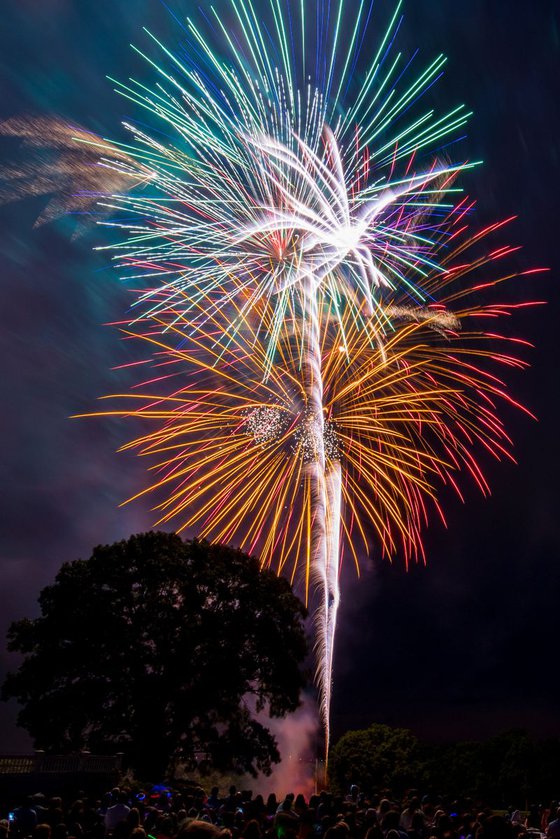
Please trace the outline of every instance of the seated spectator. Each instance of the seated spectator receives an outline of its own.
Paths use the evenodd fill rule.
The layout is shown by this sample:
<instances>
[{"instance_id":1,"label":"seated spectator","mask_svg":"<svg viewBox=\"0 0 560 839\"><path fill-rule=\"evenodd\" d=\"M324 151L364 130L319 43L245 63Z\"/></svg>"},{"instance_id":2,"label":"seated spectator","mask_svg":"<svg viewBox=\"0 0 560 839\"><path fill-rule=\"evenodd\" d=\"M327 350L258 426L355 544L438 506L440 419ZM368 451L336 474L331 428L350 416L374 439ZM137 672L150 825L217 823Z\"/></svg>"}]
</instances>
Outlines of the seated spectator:
<instances>
[{"instance_id":1,"label":"seated spectator","mask_svg":"<svg viewBox=\"0 0 560 839\"><path fill-rule=\"evenodd\" d=\"M30 795L23 806L19 807L14 811L15 821L15 826L18 832L22 836L27 836L33 832L38 823L37 816L33 804L33 800Z\"/></svg>"},{"instance_id":2,"label":"seated spectator","mask_svg":"<svg viewBox=\"0 0 560 839\"><path fill-rule=\"evenodd\" d=\"M277 813L286 813L295 814L293 808L295 796L294 793L288 793L284 799L280 804L277 809Z\"/></svg>"},{"instance_id":3,"label":"seated spectator","mask_svg":"<svg viewBox=\"0 0 560 839\"><path fill-rule=\"evenodd\" d=\"M244 839L261 839L262 835L260 827L258 821L252 818L245 826L241 834Z\"/></svg>"},{"instance_id":4,"label":"seated spectator","mask_svg":"<svg viewBox=\"0 0 560 839\"><path fill-rule=\"evenodd\" d=\"M38 824L34 829L32 833L32 839L51 839L51 829L50 825L46 824Z\"/></svg>"},{"instance_id":5,"label":"seated spectator","mask_svg":"<svg viewBox=\"0 0 560 839\"><path fill-rule=\"evenodd\" d=\"M560 839L560 807L557 808L556 814L556 818L549 823L547 827L546 834L547 839Z\"/></svg>"},{"instance_id":6,"label":"seated spectator","mask_svg":"<svg viewBox=\"0 0 560 839\"><path fill-rule=\"evenodd\" d=\"M177 839L219 839L224 839L224 832L219 830L219 828L210 823L199 820L192 820L186 827L182 828L177 837Z\"/></svg>"},{"instance_id":7,"label":"seated spectator","mask_svg":"<svg viewBox=\"0 0 560 839\"><path fill-rule=\"evenodd\" d=\"M407 832L411 829L413 819L416 813L421 813L420 806L420 802L417 797L413 797L406 808L402 812L400 818L400 827Z\"/></svg>"},{"instance_id":8,"label":"seated spectator","mask_svg":"<svg viewBox=\"0 0 560 839\"><path fill-rule=\"evenodd\" d=\"M501 816L491 815L485 819L476 834L476 839L511 839L512 835L511 823Z\"/></svg>"},{"instance_id":9,"label":"seated spectator","mask_svg":"<svg viewBox=\"0 0 560 839\"><path fill-rule=\"evenodd\" d=\"M307 812L307 805L304 796L300 792L295 799L293 808L296 814L301 817L305 813Z\"/></svg>"},{"instance_id":10,"label":"seated spectator","mask_svg":"<svg viewBox=\"0 0 560 839\"><path fill-rule=\"evenodd\" d=\"M380 802L377 811L378 824L382 825L384 819L387 813L392 810L392 803L387 798L383 798Z\"/></svg>"},{"instance_id":11,"label":"seated spectator","mask_svg":"<svg viewBox=\"0 0 560 839\"><path fill-rule=\"evenodd\" d=\"M127 815L125 819L129 835L131 834L135 828L139 827L141 822L140 812L137 807L132 807Z\"/></svg>"},{"instance_id":12,"label":"seated spectator","mask_svg":"<svg viewBox=\"0 0 560 839\"><path fill-rule=\"evenodd\" d=\"M37 817L37 823L43 823L47 822L48 809L45 805L45 796L40 792L32 795L33 809L35 810Z\"/></svg>"},{"instance_id":13,"label":"seated spectator","mask_svg":"<svg viewBox=\"0 0 560 839\"><path fill-rule=\"evenodd\" d=\"M381 823L381 829L386 839L407 839L407 833L400 828L400 813L396 810L389 810L385 814ZM390 832L396 833L397 837L393 836L387 837Z\"/></svg>"},{"instance_id":14,"label":"seated spectator","mask_svg":"<svg viewBox=\"0 0 560 839\"><path fill-rule=\"evenodd\" d=\"M426 831L424 816L421 810L415 812L412 818L411 825L407 832L409 839L425 839Z\"/></svg>"},{"instance_id":15,"label":"seated spectator","mask_svg":"<svg viewBox=\"0 0 560 839\"><path fill-rule=\"evenodd\" d=\"M62 823L57 824L52 830L51 835L51 839L68 839L68 830L66 824Z\"/></svg>"},{"instance_id":16,"label":"seated spectator","mask_svg":"<svg viewBox=\"0 0 560 839\"><path fill-rule=\"evenodd\" d=\"M350 788L349 794L347 795L346 800L357 804L359 793L359 788L356 784L352 784Z\"/></svg>"},{"instance_id":17,"label":"seated spectator","mask_svg":"<svg viewBox=\"0 0 560 839\"><path fill-rule=\"evenodd\" d=\"M117 802L108 808L106 812L104 821L106 830L109 832L113 832L119 822L125 820L131 808L128 805L128 797L126 794L118 791Z\"/></svg>"}]
</instances>

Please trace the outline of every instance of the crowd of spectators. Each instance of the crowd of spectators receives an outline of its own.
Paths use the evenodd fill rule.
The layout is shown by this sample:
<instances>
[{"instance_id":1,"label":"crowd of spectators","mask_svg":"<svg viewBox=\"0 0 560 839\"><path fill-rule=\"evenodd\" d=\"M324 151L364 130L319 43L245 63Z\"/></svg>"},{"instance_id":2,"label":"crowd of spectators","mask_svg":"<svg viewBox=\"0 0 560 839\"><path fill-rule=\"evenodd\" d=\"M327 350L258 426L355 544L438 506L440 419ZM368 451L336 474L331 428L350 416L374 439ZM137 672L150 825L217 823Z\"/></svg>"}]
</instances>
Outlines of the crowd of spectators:
<instances>
[{"instance_id":1,"label":"crowd of spectators","mask_svg":"<svg viewBox=\"0 0 560 839\"><path fill-rule=\"evenodd\" d=\"M354 785L346 796L337 796L325 791L306 799L303 795L290 793L280 800L271 794L267 798L231 787L223 797L216 786L208 794L199 787L179 791L160 788L141 793L117 787L97 801L84 793L75 801L64 801L60 796L47 799L38 792L8 814L0 813L0 839L537 839L541 834L550 839L560 839L560 809L554 801L551 805L531 807L527 813L512 809L496 813L467 799L448 800L411 791L400 802L388 793L367 797Z\"/></svg>"}]
</instances>

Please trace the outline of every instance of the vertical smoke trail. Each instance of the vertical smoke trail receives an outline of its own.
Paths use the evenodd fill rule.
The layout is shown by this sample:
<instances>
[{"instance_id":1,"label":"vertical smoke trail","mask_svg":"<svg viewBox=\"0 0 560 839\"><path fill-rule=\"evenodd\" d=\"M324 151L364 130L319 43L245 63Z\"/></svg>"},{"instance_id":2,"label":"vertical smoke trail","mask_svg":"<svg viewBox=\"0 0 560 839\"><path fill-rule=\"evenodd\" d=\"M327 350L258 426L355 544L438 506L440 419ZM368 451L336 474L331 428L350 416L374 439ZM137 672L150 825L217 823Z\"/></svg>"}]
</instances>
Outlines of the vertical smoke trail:
<instances>
[{"instance_id":1,"label":"vertical smoke trail","mask_svg":"<svg viewBox=\"0 0 560 839\"><path fill-rule=\"evenodd\" d=\"M317 679L320 695L320 705L325 737L325 760L327 760L330 736L330 705L334 641L337 612L340 599L338 580L341 497L341 465L337 460L327 465L325 451L325 425L323 405L323 387L320 330L317 296L318 287L311 276L302 283L303 332L303 355L302 364L306 402L304 445L306 449L306 477L309 484L311 497L310 546L310 560L313 582L319 594L320 601L315 618L317 630L316 652L317 656Z\"/></svg>"},{"instance_id":2,"label":"vertical smoke trail","mask_svg":"<svg viewBox=\"0 0 560 839\"><path fill-rule=\"evenodd\" d=\"M322 625L324 635L322 669L322 710L325 721L326 761L328 760L328 751L330 735L330 708L333 662L337 615L340 600L339 573L340 529L341 521L341 462L336 460L327 465L325 478L327 503L326 518L326 558L324 576L324 594L321 612L318 617Z\"/></svg>"}]
</instances>

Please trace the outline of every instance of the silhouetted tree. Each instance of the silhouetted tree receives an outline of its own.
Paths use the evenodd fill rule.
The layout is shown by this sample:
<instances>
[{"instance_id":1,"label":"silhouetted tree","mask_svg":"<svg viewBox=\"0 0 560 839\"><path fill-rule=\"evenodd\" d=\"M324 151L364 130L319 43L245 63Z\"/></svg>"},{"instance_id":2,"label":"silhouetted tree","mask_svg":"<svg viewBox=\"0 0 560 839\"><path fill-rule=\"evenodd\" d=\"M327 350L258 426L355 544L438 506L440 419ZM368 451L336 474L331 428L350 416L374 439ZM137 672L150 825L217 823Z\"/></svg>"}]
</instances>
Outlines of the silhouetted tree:
<instances>
[{"instance_id":1,"label":"silhouetted tree","mask_svg":"<svg viewBox=\"0 0 560 839\"><path fill-rule=\"evenodd\" d=\"M23 706L17 722L32 734L37 748L61 753L86 748L98 752L123 751L140 778L160 778L172 762L191 758L198 752L205 752L216 768L268 772L280 758L273 735L253 714L267 706L272 716L282 716L298 707L303 678L300 668L306 649L303 621L306 611L285 580L259 567L257 560L231 548L197 541L185 541L173 534L150 532L110 545L95 548L90 559L63 564L53 584L40 592L41 617L14 622L8 632L9 648L25 656L20 668L7 676L2 693L4 699L15 697Z\"/></svg>"},{"instance_id":2,"label":"silhouetted tree","mask_svg":"<svg viewBox=\"0 0 560 839\"><path fill-rule=\"evenodd\" d=\"M350 784L355 783L369 793L378 793L387 787L399 794L411 786L453 798L462 795L498 808L510 805L523 809L532 802L552 799L556 795L558 768L560 764L560 739L535 740L526 731L514 729L483 741L458 742L435 745L418 741L409 731L373 724L369 729L347 732L337 743L330 754L330 778L337 792L346 792Z\"/></svg>"},{"instance_id":3,"label":"silhouetted tree","mask_svg":"<svg viewBox=\"0 0 560 839\"><path fill-rule=\"evenodd\" d=\"M426 749L425 772L432 788L449 795L458 790L477 799L483 799L497 806L513 805L523 809L529 802L553 797L555 788L552 780L555 776L554 764L560 762L560 740L537 741L532 739L526 731L514 729L481 742L460 742Z\"/></svg>"},{"instance_id":4,"label":"silhouetted tree","mask_svg":"<svg viewBox=\"0 0 560 839\"><path fill-rule=\"evenodd\" d=\"M342 736L331 751L329 758L329 775L334 788L341 793L347 790L351 784L356 783L367 793L387 787L399 792L412 784L418 784L421 768L418 758L418 741L410 731L379 724L372 724L368 729L351 731Z\"/></svg>"}]
</instances>

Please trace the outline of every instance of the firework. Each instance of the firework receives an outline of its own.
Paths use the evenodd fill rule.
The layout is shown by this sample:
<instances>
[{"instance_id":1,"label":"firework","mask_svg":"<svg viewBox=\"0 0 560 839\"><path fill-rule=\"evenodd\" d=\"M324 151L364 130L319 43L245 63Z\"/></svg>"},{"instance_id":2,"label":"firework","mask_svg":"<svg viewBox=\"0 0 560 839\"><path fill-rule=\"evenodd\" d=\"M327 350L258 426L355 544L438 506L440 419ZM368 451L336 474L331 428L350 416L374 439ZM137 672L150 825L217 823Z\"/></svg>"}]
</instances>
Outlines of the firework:
<instances>
[{"instance_id":1,"label":"firework","mask_svg":"<svg viewBox=\"0 0 560 839\"><path fill-rule=\"evenodd\" d=\"M26 155L25 161L12 161L0 172L0 203L6 203L31 196L49 196L48 202L35 221L35 226L41 226L68 214L77 215L76 235L83 232L91 225L91 214L100 197L114 191L126 191L145 184L152 174L112 144L79 126L70 125L59 117L41 117L19 116L0 122L0 136L16 137L21 143Z\"/></svg>"},{"instance_id":2,"label":"firework","mask_svg":"<svg viewBox=\"0 0 560 839\"><path fill-rule=\"evenodd\" d=\"M449 485L462 497L458 476L465 470L485 494L490 490L475 455L478 448L497 459L512 458L511 441L498 414L499 403L513 403L495 366L522 368L526 365L508 350L513 340L481 329L486 320L509 315L522 304L481 303L488 290L517 276L506 268L486 283L473 283L510 255L513 248L479 248L501 225L495 225L462 241L446 258L447 273L436 272L425 284L441 301L437 307L412 309L394 297L386 306L394 325L379 344L376 328L345 322L346 347L341 347L338 321L323 298L320 341L323 431L309 407L306 372L300 362L301 347L292 328L285 330L276 361L266 377L267 348L257 340L256 331L275 316L273 306L265 306L246 319L246 328L231 340L226 363L217 340L226 326L220 313L209 318L206 332L190 334L189 324L179 313L167 312L172 325L156 318L122 327L125 336L142 342L154 373L132 393L110 397L128 403L121 408L112 405L95 415L133 417L147 424L147 431L122 447L147 458L156 477L139 495L160 494L158 525L176 521L179 530L195 527L203 538L225 542L235 539L245 549L260 556L263 564L303 584L306 593L314 583L323 597L316 615L318 678L324 702L330 693L321 678L330 678L339 597L338 574L342 551L347 551L359 573L360 557L378 550L389 558L400 552L407 563L424 558L421 535L431 509L445 519L436 497L439 486ZM324 483L314 474L320 449L324 458ZM317 560L315 538L328 550L328 562ZM328 704L321 709L327 724ZM317 499L317 483L325 495Z\"/></svg>"},{"instance_id":3,"label":"firework","mask_svg":"<svg viewBox=\"0 0 560 839\"><path fill-rule=\"evenodd\" d=\"M508 353L484 345L478 319L509 313L512 307L461 302L482 269L508 253L508 248L464 261L465 247L479 244L490 231L465 237L471 206L460 194L457 175L476 164L449 156L469 115L462 106L440 116L422 106L422 97L442 72L443 55L415 74L414 65L390 49L402 20L399 1L368 67L359 65L360 48L372 26L372 2L335 0L314 4L268 0L266 13L248 0L232 0L224 14L210 10L205 29L187 20L188 43L175 55L155 39L160 59L147 58L159 78L153 89L133 80L115 88L160 121L159 135L127 122L132 142L115 146L114 170L149 182L148 190L112 195L102 203L115 214L110 227L123 232L122 242L108 246L123 276L138 292L127 334L150 344L158 371L152 391L136 392L122 415L140 417L157 425L127 446L155 460L157 478L150 488L164 491L160 521L198 528L203 536L240 544L291 577L304 567L305 589L317 588L317 674L328 750L331 680L342 550L349 551L358 567L358 554L376 542L389 557L400 549L408 561L422 552L420 534L439 481L459 488L454 473L465 468L485 492L488 487L473 452L479 446L495 456L510 456L510 443L494 405L507 397L503 383L479 361L524 366Z\"/></svg>"}]
</instances>

